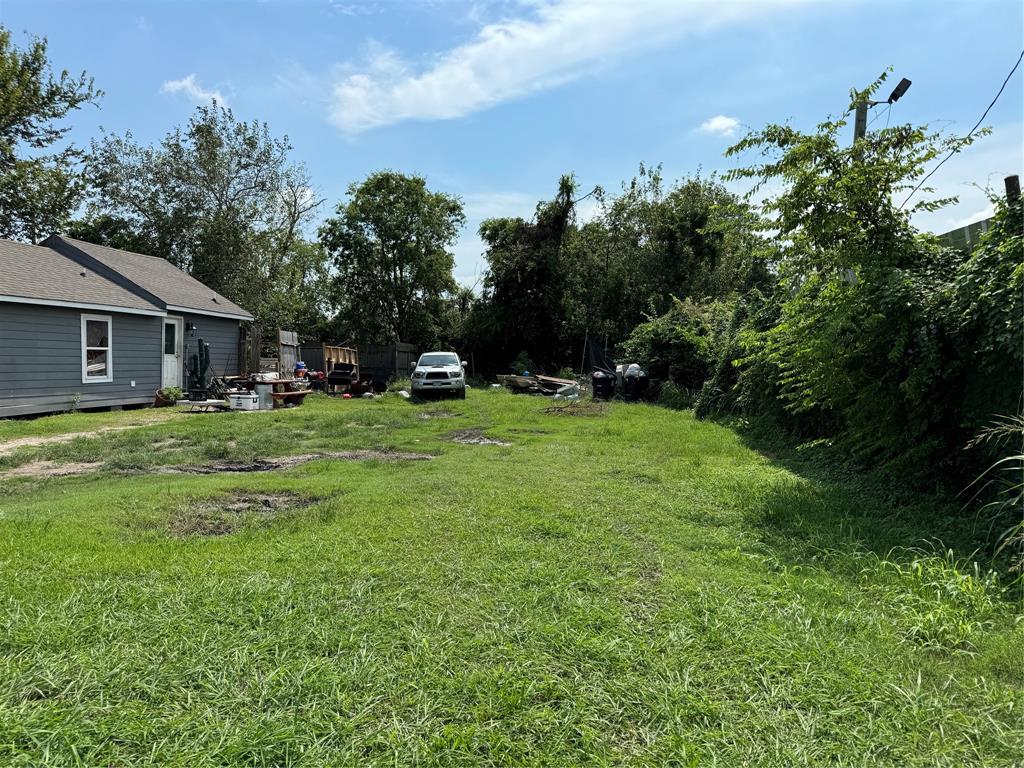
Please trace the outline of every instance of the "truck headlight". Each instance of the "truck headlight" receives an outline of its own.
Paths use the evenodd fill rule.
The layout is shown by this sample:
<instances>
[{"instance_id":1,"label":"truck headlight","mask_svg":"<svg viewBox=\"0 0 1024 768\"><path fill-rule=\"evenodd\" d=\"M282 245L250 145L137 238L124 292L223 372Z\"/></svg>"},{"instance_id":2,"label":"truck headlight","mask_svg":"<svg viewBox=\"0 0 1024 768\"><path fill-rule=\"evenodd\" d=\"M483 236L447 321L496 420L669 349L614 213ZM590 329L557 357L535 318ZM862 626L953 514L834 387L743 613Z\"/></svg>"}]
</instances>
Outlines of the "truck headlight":
<instances>
[{"instance_id":1,"label":"truck headlight","mask_svg":"<svg viewBox=\"0 0 1024 768\"><path fill-rule=\"evenodd\" d=\"M452 379L458 379L462 377L462 373L460 372L453 371L449 372L449 378Z\"/></svg>"},{"instance_id":2,"label":"truck headlight","mask_svg":"<svg viewBox=\"0 0 1024 768\"><path fill-rule=\"evenodd\" d=\"M425 372L421 371L414 371L412 375L413 378L418 378L416 379L422 378L425 376Z\"/></svg>"}]
</instances>

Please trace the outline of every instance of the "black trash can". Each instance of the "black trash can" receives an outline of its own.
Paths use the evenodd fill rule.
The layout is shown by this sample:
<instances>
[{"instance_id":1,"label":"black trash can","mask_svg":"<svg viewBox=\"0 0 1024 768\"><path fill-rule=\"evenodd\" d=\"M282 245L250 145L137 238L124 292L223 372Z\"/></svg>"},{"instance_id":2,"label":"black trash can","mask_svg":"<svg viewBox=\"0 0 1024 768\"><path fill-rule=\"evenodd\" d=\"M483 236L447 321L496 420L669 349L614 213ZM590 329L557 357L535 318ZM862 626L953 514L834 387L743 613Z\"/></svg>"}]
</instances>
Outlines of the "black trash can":
<instances>
[{"instance_id":1,"label":"black trash can","mask_svg":"<svg viewBox=\"0 0 1024 768\"><path fill-rule=\"evenodd\" d=\"M610 400L614 397L615 383L615 375L601 370L593 370L591 381L594 399L605 400Z\"/></svg>"},{"instance_id":2,"label":"black trash can","mask_svg":"<svg viewBox=\"0 0 1024 768\"><path fill-rule=\"evenodd\" d=\"M634 402L646 399L649 386L649 377L645 372L641 371L638 375L624 377L623 391L624 399L629 402Z\"/></svg>"}]
</instances>

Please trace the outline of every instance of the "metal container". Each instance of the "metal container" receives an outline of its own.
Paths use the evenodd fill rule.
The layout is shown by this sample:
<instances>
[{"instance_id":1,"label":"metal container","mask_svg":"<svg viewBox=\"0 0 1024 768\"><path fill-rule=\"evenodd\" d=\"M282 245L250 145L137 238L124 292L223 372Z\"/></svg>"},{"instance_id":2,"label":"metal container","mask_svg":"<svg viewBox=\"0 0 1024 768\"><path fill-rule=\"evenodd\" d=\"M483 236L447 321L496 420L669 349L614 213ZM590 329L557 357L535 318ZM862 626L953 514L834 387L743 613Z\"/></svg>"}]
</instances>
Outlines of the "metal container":
<instances>
[{"instance_id":1,"label":"metal container","mask_svg":"<svg viewBox=\"0 0 1024 768\"><path fill-rule=\"evenodd\" d=\"M258 406L259 410L269 410L273 408L273 399L272 395L273 389L273 383L257 382L254 384L255 392L258 398Z\"/></svg>"}]
</instances>

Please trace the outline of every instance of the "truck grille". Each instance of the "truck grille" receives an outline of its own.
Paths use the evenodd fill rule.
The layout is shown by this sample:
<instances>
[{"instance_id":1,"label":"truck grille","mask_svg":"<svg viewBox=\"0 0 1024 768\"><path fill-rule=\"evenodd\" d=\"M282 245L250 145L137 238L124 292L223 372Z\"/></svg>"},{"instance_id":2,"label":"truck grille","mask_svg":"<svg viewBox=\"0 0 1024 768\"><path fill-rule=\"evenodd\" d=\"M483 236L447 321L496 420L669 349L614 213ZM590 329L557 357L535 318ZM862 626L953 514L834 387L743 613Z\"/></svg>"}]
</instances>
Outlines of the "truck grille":
<instances>
[{"instance_id":1,"label":"truck grille","mask_svg":"<svg viewBox=\"0 0 1024 768\"><path fill-rule=\"evenodd\" d=\"M449 378L447 372L428 371L425 378L429 380L446 380Z\"/></svg>"}]
</instances>

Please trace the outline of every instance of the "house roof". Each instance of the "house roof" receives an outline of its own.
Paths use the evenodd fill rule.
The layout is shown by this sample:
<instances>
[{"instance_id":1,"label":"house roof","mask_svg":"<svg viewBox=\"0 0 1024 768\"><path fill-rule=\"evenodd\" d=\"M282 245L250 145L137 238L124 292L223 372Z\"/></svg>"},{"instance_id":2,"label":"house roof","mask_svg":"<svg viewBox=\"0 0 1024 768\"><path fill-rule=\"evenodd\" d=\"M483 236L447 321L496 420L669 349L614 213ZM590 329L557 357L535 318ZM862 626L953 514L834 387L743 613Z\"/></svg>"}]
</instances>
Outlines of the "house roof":
<instances>
[{"instance_id":1,"label":"house roof","mask_svg":"<svg viewBox=\"0 0 1024 768\"><path fill-rule=\"evenodd\" d=\"M251 320L253 316L244 309L177 268L164 258L145 255L94 244L59 235L53 235L43 243L57 248L62 244L69 246L104 265L161 302L171 311L185 311Z\"/></svg>"},{"instance_id":2,"label":"house roof","mask_svg":"<svg viewBox=\"0 0 1024 768\"><path fill-rule=\"evenodd\" d=\"M49 248L0 239L0 301L117 310L146 314L165 315L163 308Z\"/></svg>"}]
</instances>

